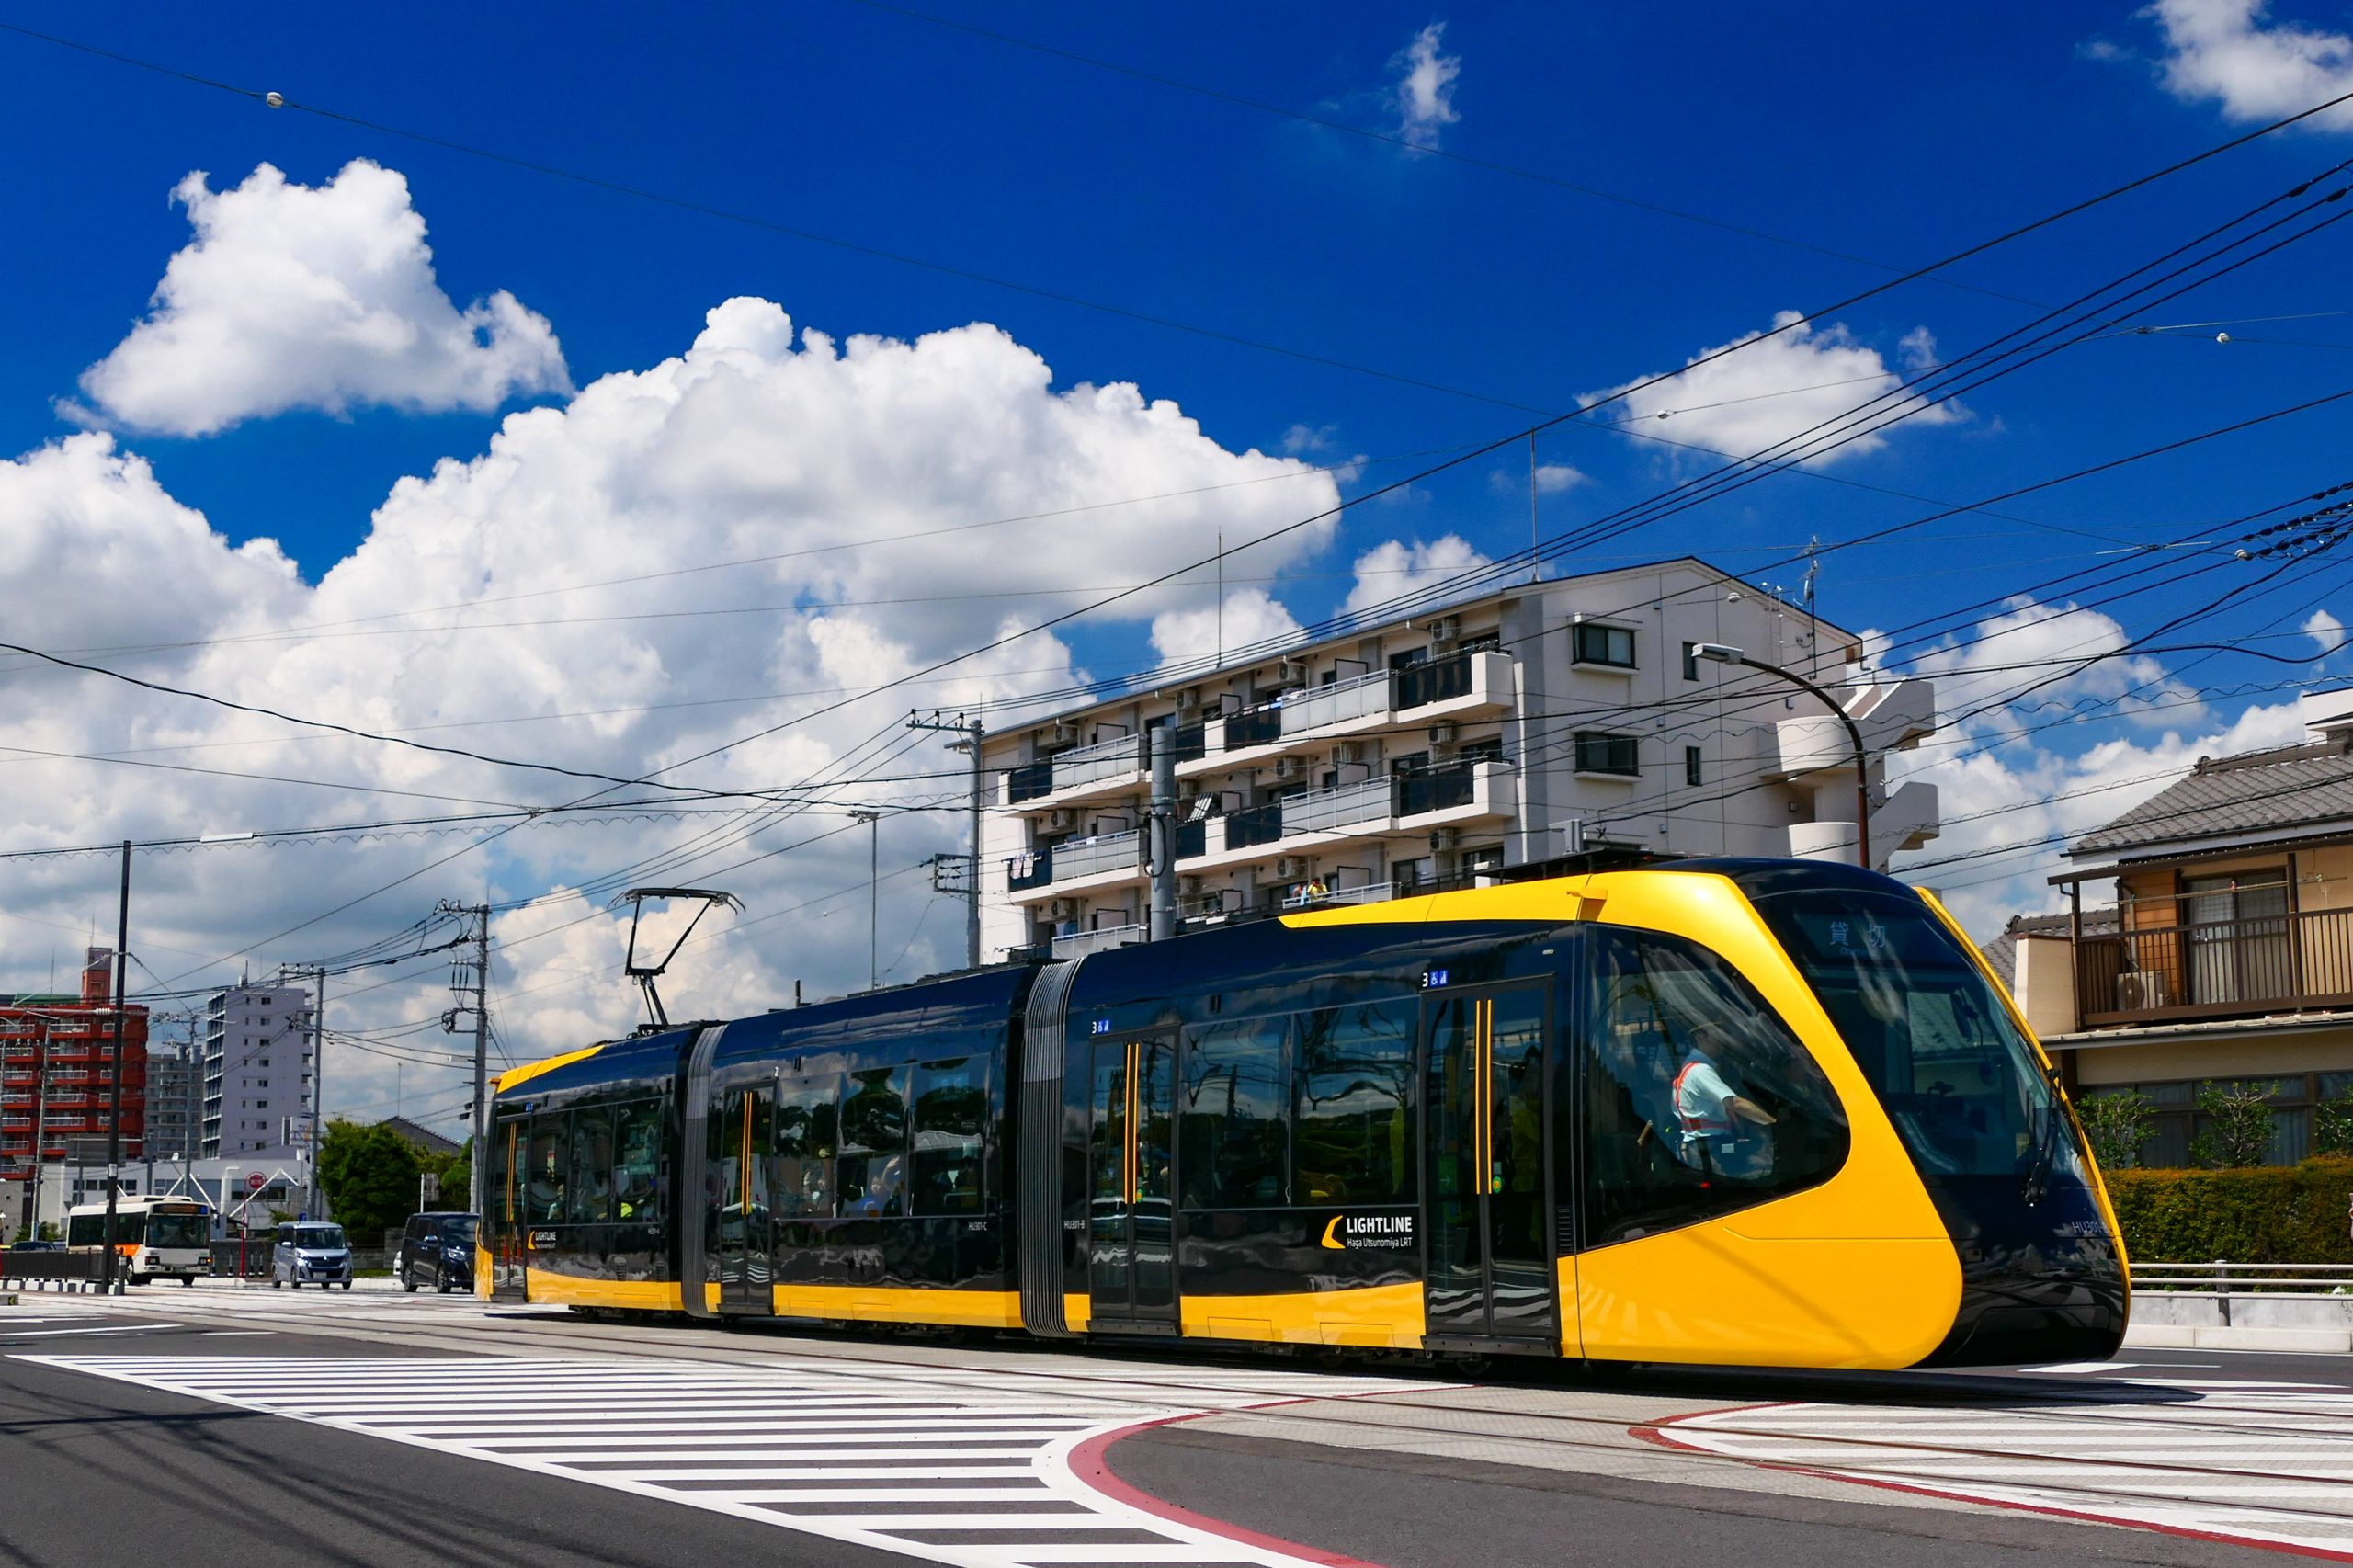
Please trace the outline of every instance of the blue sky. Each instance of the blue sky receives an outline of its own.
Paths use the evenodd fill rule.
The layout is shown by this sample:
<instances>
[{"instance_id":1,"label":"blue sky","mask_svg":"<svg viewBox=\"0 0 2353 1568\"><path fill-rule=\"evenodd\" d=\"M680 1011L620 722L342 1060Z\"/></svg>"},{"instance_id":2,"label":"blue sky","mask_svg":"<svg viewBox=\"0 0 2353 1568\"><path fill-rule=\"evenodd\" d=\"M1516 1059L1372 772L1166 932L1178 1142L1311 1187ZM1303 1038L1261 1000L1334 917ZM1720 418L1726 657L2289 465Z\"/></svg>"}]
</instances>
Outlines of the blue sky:
<instances>
[{"instance_id":1,"label":"blue sky","mask_svg":"<svg viewBox=\"0 0 2353 1568\"><path fill-rule=\"evenodd\" d=\"M701 750L769 715L751 705L688 722L577 717L883 673L983 638L1036 599L767 630L775 604L857 606L905 579L992 594L1125 582L1315 508L1333 484L1239 453L1339 464L1346 496L1643 377L1864 290L1919 265L2353 87L2341 11L2230 0L2055 6L1107 7L931 3L935 16L1455 154L1436 156L846 0L640 12L415 5L393 18L259 5L222 16L119 6L18 5L6 21L328 112L288 108L0 32L0 189L16 243L0 248L0 575L26 642L105 646L168 629L199 651L138 654L123 667L297 709L611 769ZM1558 570L1688 552L1793 585L1787 555L2353 386L2342 226L2133 320L2233 324L2086 343L1859 447L1566 558ZM1950 712L1996 704L1937 754L1951 854L2080 830L2123 809L2193 756L2293 738L2291 680L2330 673L2227 655L2113 664L2008 709L2000 665L2143 634L2265 571L2211 554L2180 585L2094 613L2062 595L1958 619L1972 644L1929 652ZM1790 409L1846 406L1820 380L1957 354L2353 155L2347 116L2274 136L1728 360L1632 428L1736 450ZM456 799L545 802L562 787L242 726L122 691L11 670L14 744L83 754L145 747L313 782L235 785L63 761L22 766L15 847L258 822L347 822ZM2005 594L2341 481L2351 402L1826 557L1822 610L1851 629L1890 628ZM132 365L165 267L266 163L305 201L358 160L388 169L353 247L423 221L406 303L456 332L426 369L293 335L259 359L188 347ZM201 856L159 872L154 951L290 960L396 929L436 896L531 896L628 858L608 839L514 840L271 947L284 926L419 867L442 842L357 847L329 878L217 870ZM722 613L696 634L423 636L417 608L872 532L1199 486L1211 499L1051 524L976 560L883 558L823 574L739 572L539 602L626 616ZM1476 460L1267 552L1253 571L1302 623L1368 592L1361 560L1389 541L1494 556L1528 540L1526 455ZM1542 437L1547 532L1599 518L1702 471L1690 451L1580 421ZM770 301L803 333L926 341L924 352L790 371L768 306L722 311L697 352L752 366L770 402L657 433L631 413L707 375L679 365L718 306ZM787 975L862 980L865 934L814 914L699 983L740 1007L764 1005ZM2309 658L2314 613L2353 620L2335 556L2285 573L2265 597L2194 620L2196 632ZM272 290L285 207L255 199L208 295L212 318L307 320ZM1072 628L997 674L1149 667L1170 601ZM2049 901L2045 849L1939 870L1975 926ZM6 889L12 918L77 930L112 886L97 868L67 862ZM903 881L892 912L909 971L953 959L954 922ZM733 764L767 776L854 755L874 718ZM864 875L847 838L801 857L768 910ZM407 618L381 642L222 641L362 616ZM433 144L460 143L758 220L738 223ZM1180 406L1201 439L1125 404L1072 392L1120 382ZM746 499L800 486L833 499L782 521ZM561 938L556 978L611 962L586 937ZM506 295L520 304L469 343L455 312ZM546 1036L615 1027L586 1002ZM443 379L415 398L381 392L401 374ZM910 825L896 853L953 846Z\"/></svg>"},{"instance_id":2,"label":"blue sky","mask_svg":"<svg viewBox=\"0 0 2353 1568\"><path fill-rule=\"evenodd\" d=\"M750 14L717 6L561 23L543 11L417 6L396 28L256 7L233 26L143 8L19 7L17 20L183 69L858 242L1547 408L1877 282L1873 270L1337 134L834 0ZM1747 7L1507 7L1451 13L1375 5L1153 14L1038 6L995 24L1056 46L1375 129L1392 126L1390 58L1432 19L1461 63L1445 148L1897 264L1927 258L2221 139L2221 117L2158 91L2143 62L2089 58L2087 41L2154 51L2154 26L2121 8L1818 6L1802 29ZM10 39L0 51L0 122L18 153L1 178L20 235L0 264L15 310L0 378L0 443L18 451L61 433L51 405L134 319L187 224L165 196L193 167L231 183L265 159L310 183L364 155L406 173L453 299L507 288L553 323L578 381L671 353L717 299L756 292L825 330L906 335L987 319L1044 354L1061 381L1125 380L1178 402L1224 444L1274 447L1294 425L1330 430L1347 453L1402 454L1509 430L1511 412L1270 356L632 200ZM2131 341L2087 347L1972 403L1974 427L1908 437L1838 472L1956 500L2341 381L2349 362L2328 349ZM166 485L233 539L269 534L313 564L356 543L391 478L480 448L491 418L367 411L347 421L296 414L203 441L142 440ZM1965 267L1968 281L2044 300L2329 158L2336 138L2291 134ZM2040 501L2051 518L2136 534L2185 510L2236 506L2260 477L2323 474L2325 418ZM1693 521L1676 541L1726 554L1891 520L1905 504L1785 479ZM1841 315L1859 339L1887 347L1915 325L1957 347L2010 324L2019 306L1917 284ZM2177 317L2318 310L2336 304L2341 245L2327 239L2220 285ZM1609 436L1563 432L1543 449L1595 480L1558 504L1563 523L1631 498L1660 480L1659 454ZM1898 591L1859 581L1944 558L1933 537L1830 570L1840 614L1872 622ZM1431 514L1482 545L1520 537L1525 507L1472 482L1434 492ZM1987 573L2049 550L2032 534L1972 551ZM2324 321L2291 335L2353 340Z\"/></svg>"}]
</instances>

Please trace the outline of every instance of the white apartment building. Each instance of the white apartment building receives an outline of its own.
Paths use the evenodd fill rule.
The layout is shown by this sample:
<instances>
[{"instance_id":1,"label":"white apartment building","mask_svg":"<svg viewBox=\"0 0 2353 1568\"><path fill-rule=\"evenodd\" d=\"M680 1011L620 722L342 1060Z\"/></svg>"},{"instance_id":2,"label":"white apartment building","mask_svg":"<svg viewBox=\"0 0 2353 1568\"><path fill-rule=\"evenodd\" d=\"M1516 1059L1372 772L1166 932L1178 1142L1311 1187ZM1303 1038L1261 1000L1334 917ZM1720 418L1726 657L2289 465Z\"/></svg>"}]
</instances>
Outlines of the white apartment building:
<instances>
[{"instance_id":1,"label":"white apartment building","mask_svg":"<svg viewBox=\"0 0 2353 1568\"><path fill-rule=\"evenodd\" d=\"M983 816L981 872L983 959L1049 945L1058 957L1142 938L1149 905L1142 832L1149 794L1148 731L1170 726L1177 751L1179 915L1192 920L1329 900L1375 901L1599 847L1630 847L1678 856L1791 856L1856 861L1856 755L1844 722L1805 690L1758 670L1709 661L1698 645L1731 646L1832 688L1863 733L1873 864L1937 836L1936 789L1915 780L1886 793L1883 756L1915 744L1937 726L1931 683L1868 679L1856 636L1698 560L1687 558L1506 588L1425 614L1372 624L1097 702L984 738L995 798Z\"/></svg>"},{"instance_id":2,"label":"white apartment building","mask_svg":"<svg viewBox=\"0 0 2353 1568\"><path fill-rule=\"evenodd\" d=\"M202 1156L225 1159L287 1148L290 1128L307 1128L315 1066L312 1060L312 994L303 988L246 985L215 994L208 1003L203 1046Z\"/></svg>"}]
</instances>

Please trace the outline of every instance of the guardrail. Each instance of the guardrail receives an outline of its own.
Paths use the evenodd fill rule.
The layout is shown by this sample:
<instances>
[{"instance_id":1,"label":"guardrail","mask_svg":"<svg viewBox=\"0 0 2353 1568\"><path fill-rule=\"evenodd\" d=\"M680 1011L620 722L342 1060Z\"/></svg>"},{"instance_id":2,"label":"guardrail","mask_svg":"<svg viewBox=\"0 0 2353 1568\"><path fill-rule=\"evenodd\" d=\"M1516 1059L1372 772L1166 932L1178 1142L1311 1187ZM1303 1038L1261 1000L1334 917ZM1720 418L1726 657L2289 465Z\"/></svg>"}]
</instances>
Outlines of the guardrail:
<instances>
[{"instance_id":1,"label":"guardrail","mask_svg":"<svg viewBox=\"0 0 2353 1568\"><path fill-rule=\"evenodd\" d=\"M2203 1263L2135 1262L2131 1281L2134 1290L2191 1291L2222 1294L2254 1294L2317 1297L2353 1296L2353 1264L2290 1264L2254 1263L2218 1259Z\"/></svg>"}]
</instances>

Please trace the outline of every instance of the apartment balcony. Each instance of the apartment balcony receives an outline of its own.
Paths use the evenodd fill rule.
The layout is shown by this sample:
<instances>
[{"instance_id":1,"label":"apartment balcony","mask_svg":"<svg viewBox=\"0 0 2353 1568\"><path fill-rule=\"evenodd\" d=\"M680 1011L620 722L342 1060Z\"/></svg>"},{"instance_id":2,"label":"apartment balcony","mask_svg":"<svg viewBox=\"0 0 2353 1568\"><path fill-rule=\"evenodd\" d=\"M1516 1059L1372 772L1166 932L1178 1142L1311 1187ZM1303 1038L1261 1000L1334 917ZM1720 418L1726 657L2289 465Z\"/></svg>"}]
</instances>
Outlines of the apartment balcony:
<instances>
[{"instance_id":1,"label":"apartment balcony","mask_svg":"<svg viewBox=\"0 0 2353 1568\"><path fill-rule=\"evenodd\" d=\"M1288 797L1261 807L1178 826L1176 871L1181 875L1206 874L1374 838L1422 835L1442 828L1512 820L1517 815L1514 770L1500 763L1480 762L1384 778ZM1026 907L1061 897L1145 882L1142 835L1131 831L1065 843L1007 861L1010 903Z\"/></svg>"},{"instance_id":2,"label":"apartment balcony","mask_svg":"<svg viewBox=\"0 0 2353 1568\"><path fill-rule=\"evenodd\" d=\"M2084 936L2075 948L2076 998L2084 1028L2261 1015L2353 1006L2353 908L2225 921L2190 923Z\"/></svg>"},{"instance_id":3,"label":"apartment balcony","mask_svg":"<svg viewBox=\"0 0 2353 1568\"><path fill-rule=\"evenodd\" d=\"M1278 703L1207 721L1200 753L1189 758L1180 755L1176 771L1180 778L1234 770L1338 740L1411 731L1441 722L1493 717L1511 710L1516 699L1513 661L1502 653L1483 651L1461 653L1395 670L1376 671L1350 679L1290 693Z\"/></svg>"},{"instance_id":4,"label":"apartment balcony","mask_svg":"<svg viewBox=\"0 0 2353 1568\"><path fill-rule=\"evenodd\" d=\"M1148 782L1149 742L1144 734L1120 737L1060 753L1048 760L1010 769L1006 775L999 803L1026 812L1093 802L1131 792ZM1180 724L1173 733L1178 762L1202 755L1203 726Z\"/></svg>"}]
</instances>

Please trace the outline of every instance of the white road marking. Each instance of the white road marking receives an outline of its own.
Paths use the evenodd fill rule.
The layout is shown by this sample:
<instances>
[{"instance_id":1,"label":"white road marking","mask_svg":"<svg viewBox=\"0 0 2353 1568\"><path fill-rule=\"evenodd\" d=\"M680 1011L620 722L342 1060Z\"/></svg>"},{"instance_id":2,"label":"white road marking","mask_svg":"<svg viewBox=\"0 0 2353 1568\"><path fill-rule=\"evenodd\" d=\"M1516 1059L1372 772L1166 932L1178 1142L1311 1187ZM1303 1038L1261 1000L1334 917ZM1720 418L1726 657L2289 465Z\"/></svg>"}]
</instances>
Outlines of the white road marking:
<instances>
[{"instance_id":1,"label":"white road marking","mask_svg":"<svg viewBox=\"0 0 2353 1568\"><path fill-rule=\"evenodd\" d=\"M174 1328L181 1325L172 1323L140 1323L136 1324L60 1329L41 1329L24 1333L0 1328L0 1338L14 1339L74 1335L134 1334L156 1329Z\"/></svg>"},{"instance_id":2,"label":"white road marking","mask_svg":"<svg viewBox=\"0 0 2353 1568\"><path fill-rule=\"evenodd\" d=\"M1167 1372L1123 1367L1074 1387L1071 1379L1006 1369L892 1365L784 1356L755 1367L642 1360L226 1358L29 1355L25 1360L702 1508L924 1561L978 1568L1163 1563L1242 1568L1306 1568L1339 1559L1302 1556L1167 1519L1093 1489L1072 1470L1072 1454L1093 1440L1158 1419L1287 1403L1304 1392L1339 1398L1419 1390L1428 1385L1375 1378L1219 1369L1213 1388L1166 1386Z\"/></svg>"},{"instance_id":3,"label":"white road marking","mask_svg":"<svg viewBox=\"0 0 2353 1568\"><path fill-rule=\"evenodd\" d=\"M2241 1381L2136 1380L2129 1383L2102 1382L2074 1403L2037 1400L2004 1405L1919 1406L1793 1404L1719 1411L1658 1424L1653 1430L1672 1444L1870 1484L1907 1486L1989 1504L2089 1517L2116 1523L2353 1560L2353 1390Z\"/></svg>"}]
</instances>

